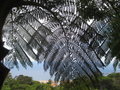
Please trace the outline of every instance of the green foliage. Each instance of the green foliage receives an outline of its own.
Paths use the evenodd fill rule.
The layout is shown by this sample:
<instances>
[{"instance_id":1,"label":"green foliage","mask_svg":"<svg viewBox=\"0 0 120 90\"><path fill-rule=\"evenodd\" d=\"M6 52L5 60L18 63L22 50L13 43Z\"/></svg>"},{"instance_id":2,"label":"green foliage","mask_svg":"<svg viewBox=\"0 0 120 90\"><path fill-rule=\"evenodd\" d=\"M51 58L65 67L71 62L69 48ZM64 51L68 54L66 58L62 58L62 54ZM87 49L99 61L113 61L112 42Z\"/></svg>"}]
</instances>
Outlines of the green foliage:
<instances>
[{"instance_id":1,"label":"green foliage","mask_svg":"<svg viewBox=\"0 0 120 90\"><path fill-rule=\"evenodd\" d=\"M9 73L7 78L6 79L4 83L4 85L2 89L3 90L53 90L53 88L54 87L50 86L50 83L46 84L41 84L41 83L37 81L33 81L31 77L26 76L22 75L16 76L18 77L13 78L11 74Z\"/></svg>"},{"instance_id":2,"label":"green foliage","mask_svg":"<svg viewBox=\"0 0 120 90\"><path fill-rule=\"evenodd\" d=\"M53 88L55 89L52 90L63 90L64 87L60 85Z\"/></svg>"},{"instance_id":3,"label":"green foliage","mask_svg":"<svg viewBox=\"0 0 120 90\"><path fill-rule=\"evenodd\" d=\"M120 65L119 63L120 59L120 39L119 41L120 35L120 17L117 17L113 19L111 23L111 27L112 29L110 33L110 37L109 40L110 38L109 46L111 50L111 53L113 57L116 57L116 61L115 59L113 66L114 66L114 69L116 69L117 65Z\"/></svg>"},{"instance_id":4,"label":"green foliage","mask_svg":"<svg viewBox=\"0 0 120 90\"><path fill-rule=\"evenodd\" d=\"M21 84L27 84L31 85L32 83L32 77L25 76L21 75L20 74L17 78L16 76L16 80Z\"/></svg>"},{"instance_id":5,"label":"green foliage","mask_svg":"<svg viewBox=\"0 0 120 90\"><path fill-rule=\"evenodd\" d=\"M120 84L119 86L120 82L120 73L114 73L110 74L108 76L104 76L99 78L100 82L100 87L99 88L103 90L120 90Z\"/></svg>"},{"instance_id":6,"label":"green foliage","mask_svg":"<svg viewBox=\"0 0 120 90\"><path fill-rule=\"evenodd\" d=\"M106 89L111 90L112 90L113 86L112 87L112 82L113 82L111 78L107 77L101 77L100 80L100 88L102 88L102 90Z\"/></svg>"},{"instance_id":7,"label":"green foliage","mask_svg":"<svg viewBox=\"0 0 120 90\"><path fill-rule=\"evenodd\" d=\"M92 84L90 80L86 77L85 77L79 78L77 78L69 82L70 81L65 82L61 84L63 87L63 89L61 90L80 90L78 89L83 90L95 90L95 89ZM82 78L83 78L85 79L83 80Z\"/></svg>"},{"instance_id":8,"label":"green foliage","mask_svg":"<svg viewBox=\"0 0 120 90\"><path fill-rule=\"evenodd\" d=\"M35 88L37 89L35 90L53 90L51 86L48 84L41 84Z\"/></svg>"},{"instance_id":9,"label":"green foliage","mask_svg":"<svg viewBox=\"0 0 120 90\"><path fill-rule=\"evenodd\" d=\"M106 12L104 8L104 10L100 9L100 6L99 8L94 0L79 0L77 4L79 6L77 7L79 12L83 19L87 20L91 19L100 20L104 18L105 18L107 13Z\"/></svg>"},{"instance_id":10,"label":"green foliage","mask_svg":"<svg viewBox=\"0 0 120 90\"><path fill-rule=\"evenodd\" d=\"M11 90L9 86L8 85L4 85L2 88L2 90Z\"/></svg>"},{"instance_id":11,"label":"green foliage","mask_svg":"<svg viewBox=\"0 0 120 90\"><path fill-rule=\"evenodd\" d=\"M80 78L77 78L73 80L64 82L61 82L58 86L54 87L51 86L50 83L42 84L44 83L40 83L37 81L33 81L32 79L32 83L34 84L26 84L28 83L24 84L26 83L22 84L21 82L17 82L19 81L15 78L11 78L11 75L9 74L6 80L2 89L3 90L120 90L120 73L113 73L111 74L107 75L109 76L105 76L99 77L99 82L97 82L98 86L96 87L94 87L89 79L85 77ZM22 78L24 78L27 76L22 76ZM84 82L82 79L84 78ZM52 82L51 80L48 81ZM11 80L9 80L10 78ZM10 81L12 80L12 82ZM21 78L21 75L20 76Z\"/></svg>"},{"instance_id":12,"label":"green foliage","mask_svg":"<svg viewBox=\"0 0 120 90\"><path fill-rule=\"evenodd\" d=\"M108 77L112 78L113 82L113 84L117 86L118 85L120 89L120 86L117 84L120 84L120 73L111 73L113 74L109 74Z\"/></svg>"},{"instance_id":13,"label":"green foliage","mask_svg":"<svg viewBox=\"0 0 120 90\"><path fill-rule=\"evenodd\" d=\"M99 82L95 83L98 84L97 87L94 87L91 82L88 78L83 77L87 82L88 83L84 82L83 83L83 79L82 81L81 78L74 79L73 81L69 82L65 82L60 85L63 86L62 90L120 90L120 85L119 87L120 81L120 73L113 73L111 74L107 75L109 76L105 76L99 77Z\"/></svg>"},{"instance_id":14,"label":"green foliage","mask_svg":"<svg viewBox=\"0 0 120 90\"><path fill-rule=\"evenodd\" d=\"M16 84L10 89L13 90L31 90L31 86L26 84L17 84L16 86Z\"/></svg>"},{"instance_id":15,"label":"green foliage","mask_svg":"<svg viewBox=\"0 0 120 90\"><path fill-rule=\"evenodd\" d=\"M52 82L53 81L49 79L47 84L51 84Z\"/></svg>"}]
</instances>

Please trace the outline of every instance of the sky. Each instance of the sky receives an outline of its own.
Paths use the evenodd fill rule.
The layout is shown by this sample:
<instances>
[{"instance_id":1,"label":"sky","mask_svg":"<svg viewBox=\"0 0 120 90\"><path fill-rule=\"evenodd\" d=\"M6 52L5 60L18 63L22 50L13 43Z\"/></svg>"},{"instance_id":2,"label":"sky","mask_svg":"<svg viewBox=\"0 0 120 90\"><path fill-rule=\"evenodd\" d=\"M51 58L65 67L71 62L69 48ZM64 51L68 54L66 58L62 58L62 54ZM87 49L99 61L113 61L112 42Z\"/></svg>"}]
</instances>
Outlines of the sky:
<instances>
[{"instance_id":1,"label":"sky","mask_svg":"<svg viewBox=\"0 0 120 90\"><path fill-rule=\"evenodd\" d=\"M12 70L11 68L10 74L11 73L13 77L20 75L22 75L29 76L33 78L33 80L37 81L44 80L49 80L49 79L53 80L53 79L49 74L49 69L48 71L44 71L43 67L43 63L41 63L33 62L33 67L32 68L28 66L27 69L26 69L19 64L19 68L18 70L15 66Z\"/></svg>"},{"instance_id":2,"label":"sky","mask_svg":"<svg viewBox=\"0 0 120 90\"><path fill-rule=\"evenodd\" d=\"M23 68L20 64L19 69L18 71L18 69L14 67L11 71L13 77L20 75L22 75L29 76L33 78L33 80L37 81L44 80L50 80L48 79L54 80L54 77L51 77L49 74L49 69L48 71L44 71L43 67L43 63L41 63L33 62L33 67L31 68L32 67L27 67L27 69ZM112 65L112 61L111 64L104 68L105 69L99 69L102 71L103 75L106 75L114 72L113 66ZM119 70L118 67L116 72L120 72L120 68Z\"/></svg>"}]
</instances>

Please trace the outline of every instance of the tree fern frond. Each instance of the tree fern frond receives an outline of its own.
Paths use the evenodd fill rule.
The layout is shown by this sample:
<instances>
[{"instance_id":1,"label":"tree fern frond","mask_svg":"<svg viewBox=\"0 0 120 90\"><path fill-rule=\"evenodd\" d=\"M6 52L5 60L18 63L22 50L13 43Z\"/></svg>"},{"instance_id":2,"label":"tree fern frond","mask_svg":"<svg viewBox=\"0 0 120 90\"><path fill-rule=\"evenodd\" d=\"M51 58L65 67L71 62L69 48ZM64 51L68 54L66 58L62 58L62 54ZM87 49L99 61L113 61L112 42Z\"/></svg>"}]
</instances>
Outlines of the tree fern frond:
<instances>
[{"instance_id":1,"label":"tree fern frond","mask_svg":"<svg viewBox=\"0 0 120 90\"><path fill-rule=\"evenodd\" d=\"M29 9L27 9L26 7L22 7L23 9L19 11L23 13L18 13L19 15L17 17L16 16L14 22L18 23L17 22L20 22L21 24L26 24L27 22L34 22L35 21L35 18L37 18L42 20L43 19L47 18L48 19L52 16L49 13L47 13L47 11L45 11L44 9L41 9L41 8L36 8L32 10L30 12ZM34 7L31 7L34 8ZM32 15L34 15L32 16ZM33 16L35 16L33 17ZM34 18L34 17L36 17ZM25 12L24 11L25 11Z\"/></svg>"},{"instance_id":2,"label":"tree fern frond","mask_svg":"<svg viewBox=\"0 0 120 90\"><path fill-rule=\"evenodd\" d=\"M63 59L57 69L57 72L59 72L59 74L62 74L68 66L70 64L67 62L71 62L72 61L72 57L71 59L68 53L67 53L66 57Z\"/></svg>"},{"instance_id":3,"label":"tree fern frond","mask_svg":"<svg viewBox=\"0 0 120 90\"><path fill-rule=\"evenodd\" d=\"M18 66L19 68L18 63L16 59L16 56L15 52L11 51L11 54L7 55L4 59L4 62L3 62L6 67L9 68L13 68L15 65L18 69Z\"/></svg>"},{"instance_id":4,"label":"tree fern frond","mask_svg":"<svg viewBox=\"0 0 120 90\"><path fill-rule=\"evenodd\" d=\"M50 71L53 73L50 73L52 77L52 75L53 75L56 70L57 72L57 69L60 63L61 63L64 58L65 53L69 51L68 50L65 46L63 47L61 47L58 52L58 53L54 59L52 60L52 64L50 68Z\"/></svg>"},{"instance_id":5,"label":"tree fern frond","mask_svg":"<svg viewBox=\"0 0 120 90\"><path fill-rule=\"evenodd\" d=\"M89 65L88 67L91 68L94 72L98 72L99 70L96 68L97 67L96 63L93 60L91 57L88 56L88 55L83 48L79 47L79 51L78 52L76 51L76 54L79 55L80 57L82 57L83 60L84 60L85 63L88 65ZM80 52L79 52L80 51Z\"/></svg>"},{"instance_id":6,"label":"tree fern frond","mask_svg":"<svg viewBox=\"0 0 120 90\"><path fill-rule=\"evenodd\" d=\"M48 34L49 35L53 33L52 32L44 26L39 26L38 31L42 37L46 38Z\"/></svg>"},{"instance_id":7,"label":"tree fern frond","mask_svg":"<svg viewBox=\"0 0 120 90\"><path fill-rule=\"evenodd\" d=\"M114 70L115 72L116 70L117 65L118 67L119 61L119 60L115 59L113 64Z\"/></svg>"},{"instance_id":8,"label":"tree fern frond","mask_svg":"<svg viewBox=\"0 0 120 90\"><path fill-rule=\"evenodd\" d=\"M51 51L49 53L45 61L44 62L44 68L46 71L49 67L50 64L51 66L52 61L55 57L58 51L58 47L53 47Z\"/></svg>"},{"instance_id":9,"label":"tree fern frond","mask_svg":"<svg viewBox=\"0 0 120 90\"><path fill-rule=\"evenodd\" d=\"M89 50L88 46L89 47L89 44L88 43L81 43L81 44L79 44L80 41L79 41L79 38L78 37L75 37L78 38L78 39L76 39L77 40L78 45L80 45L80 47L82 47L84 49L85 48L85 52L87 52L89 57L89 53L91 53L92 54L94 51L93 52L91 50ZM96 56L96 59L98 59L97 62L99 62L100 60L101 66L103 66L103 64L101 63L100 59L98 58L98 56L96 56L96 54L94 54ZM93 59L94 60L95 58L92 58L90 55L91 59ZM89 52L90 51L90 52ZM89 52L89 53L88 52ZM95 62L96 63L96 62ZM97 65L96 66L97 66Z\"/></svg>"},{"instance_id":10,"label":"tree fern frond","mask_svg":"<svg viewBox=\"0 0 120 90\"><path fill-rule=\"evenodd\" d=\"M47 7L51 9L57 7L59 5L60 5L64 4L64 0L51 0L53 1L49 0L23 0L23 3L21 4L25 5L29 5L40 6L41 5Z\"/></svg>"},{"instance_id":11,"label":"tree fern frond","mask_svg":"<svg viewBox=\"0 0 120 90\"><path fill-rule=\"evenodd\" d=\"M106 39L101 46L101 47L105 52L109 49L108 46L108 39Z\"/></svg>"},{"instance_id":12,"label":"tree fern frond","mask_svg":"<svg viewBox=\"0 0 120 90\"><path fill-rule=\"evenodd\" d=\"M111 54L110 50L109 50L106 55L105 57L105 61L104 61L106 65L109 65L113 58L111 55Z\"/></svg>"},{"instance_id":13,"label":"tree fern frond","mask_svg":"<svg viewBox=\"0 0 120 90\"><path fill-rule=\"evenodd\" d=\"M92 74L93 70L92 72L90 65L89 67L88 64L83 57L80 56L76 54L77 55L73 54L74 55L73 59L74 57L77 58L76 62L81 65L81 67L85 69L85 71L89 73L89 75L91 75L92 77L93 73Z\"/></svg>"},{"instance_id":14,"label":"tree fern frond","mask_svg":"<svg viewBox=\"0 0 120 90\"><path fill-rule=\"evenodd\" d=\"M19 37L20 41L19 39L18 42L23 48L24 46L24 50L27 51L28 54L31 55L34 60L39 60L37 58L39 57L36 57L36 55L33 51L30 46L28 46L24 39L23 40L22 36L18 33L15 34Z\"/></svg>"},{"instance_id":15,"label":"tree fern frond","mask_svg":"<svg viewBox=\"0 0 120 90\"><path fill-rule=\"evenodd\" d=\"M22 58L23 62L24 62L28 65L32 67L32 61L31 63L30 59L24 50L23 47L22 47L17 43L16 42L15 46L14 46L16 51L19 52L21 53L19 53ZM17 51L17 49L18 49L18 50ZM22 61L21 60L21 62L22 62Z\"/></svg>"},{"instance_id":16,"label":"tree fern frond","mask_svg":"<svg viewBox=\"0 0 120 90\"><path fill-rule=\"evenodd\" d=\"M65 2L63 6L58 6L58 8L56 8L57 13L59 13L60 17L63 17L64 18L66 22L63 24L70 24L75 18L77 13L76 4L76 0L70 2L70 1L65 0Z\"/></svg>"},{"instance_id":17,"label":"tree fern frond","mask_svg":"<svg viewBox=\"0 0 120 90\"><path fill-rule=\"evenodd\" d=\"M95 73L99 73L101 75L99 68L100 66L100 68L104 67L104 65L102 61L102 59L105 55L106 61L106 63L109 63L112 58L108 52L107 44L108 38L107 40L108 36L103 32L108 31L102 28L106 27L107 22L103 22L106 25L101 25L101 21L94 21L94 19L90 25L87 20L82 18L82 17L87 18L96 18L97 16L93 17L89 16L88 17L84 17L83 13L82 8L78 11L78 6L79 4L81 8L83 3L83 7L91 1L85 1L80 4L79 0L27 0L23 0L24 5L20 6L22 7L17 9L14 13L12 9L13 20L11 20L12 25L12 29L16 29L14 30L9 30L13 33L13 38L12 35L8 37L9 41L14 48L16 53L16 62L17 60L26 68L27 65L32 66L32 64L30 60L31 58L38 61L39 62L44 61L44 70L50 70L50 74L51 76L55 75L55 80L57 81L61 80L61 81L73 79L79 76L86 76L92 81L96 80L97 74ZM95 10L99 8L97 7L91 7ZM88 7L86 7L84 11L88 11ZM30 6L32 5L36 5L37 3L37 6ZM116 66L118 63L113 64ZM64 4L60 4L63 2L64 1ZM30 4L29 6L26 4ZM13 43L11 43L12 39ZM61 1L58 3L56 2ZM95 4L97 3L92 3Z\"/></svg>"}]
</instances>

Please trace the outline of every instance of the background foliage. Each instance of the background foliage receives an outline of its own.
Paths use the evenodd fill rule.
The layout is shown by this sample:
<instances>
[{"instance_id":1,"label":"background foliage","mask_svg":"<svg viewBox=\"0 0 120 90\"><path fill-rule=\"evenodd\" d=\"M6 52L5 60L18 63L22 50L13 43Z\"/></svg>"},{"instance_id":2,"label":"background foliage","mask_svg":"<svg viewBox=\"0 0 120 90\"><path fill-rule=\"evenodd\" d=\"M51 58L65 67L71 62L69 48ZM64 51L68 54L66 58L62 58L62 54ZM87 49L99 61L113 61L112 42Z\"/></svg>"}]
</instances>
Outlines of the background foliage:
<instances>
[{"instance_id":1,"label":"background foliage","mask_svg":"<svg viewBox=\"0 0 120 90\"><path fill-rule=\"evenodd\" d=\"M3 86L2 90L120 90L120 85L119 87L120 81L120 73L113 73L106 76L99 77L99 82L96 83L96 86L93 86L92 82L85 77L84 76L81 78L82 77L79 77L71 81L59 82L61 83L57 85L59 86L53 87L51 85L51 81L47 82L49 83L44 84L37 81L32 80L31 77L20 75L14 78L12 77L10 73L9 72L8 76L5 81ZM32 83L28 83L27 79L28 80L29 78L29 82L33 82ZM85 78L85 81L84 81L81 79L84 78ZM24 83L21 83L22 82Z\"/></svg>"}]
</instances>

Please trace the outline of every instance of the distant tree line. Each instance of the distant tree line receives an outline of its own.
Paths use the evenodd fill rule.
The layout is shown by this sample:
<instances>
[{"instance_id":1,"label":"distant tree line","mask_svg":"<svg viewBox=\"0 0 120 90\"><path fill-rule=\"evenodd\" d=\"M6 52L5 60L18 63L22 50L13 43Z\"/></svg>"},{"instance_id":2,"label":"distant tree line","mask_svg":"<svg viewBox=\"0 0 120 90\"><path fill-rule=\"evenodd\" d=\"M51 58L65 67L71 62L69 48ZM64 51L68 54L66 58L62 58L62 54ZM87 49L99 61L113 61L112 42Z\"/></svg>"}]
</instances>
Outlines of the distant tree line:
<instances>
[{"instance_id":1,"label":"distant tree line","mask_svg":"<svg viewBox=\"0 0 120 90\"><path fill-rule=\"evenodd\" d=\"M2 90L120 90L120 73L113 73L106 76L103 76L98 78L99 80L98 84L97 82L96 85L97 86L93 86L91 82L88 78L84 77L83 77L85 81L81 80L83 78L77 78L73 80L64 82L61 82L58 86L54 87L51 86L51 82L53 81L49 80L49 82L45 84L43 83L37 82L39 81L34 81L32 78L32 77L21 75L17 76L13 78L11 74L9 73L4 83Z\"/></svg>"}]
</instances>

